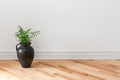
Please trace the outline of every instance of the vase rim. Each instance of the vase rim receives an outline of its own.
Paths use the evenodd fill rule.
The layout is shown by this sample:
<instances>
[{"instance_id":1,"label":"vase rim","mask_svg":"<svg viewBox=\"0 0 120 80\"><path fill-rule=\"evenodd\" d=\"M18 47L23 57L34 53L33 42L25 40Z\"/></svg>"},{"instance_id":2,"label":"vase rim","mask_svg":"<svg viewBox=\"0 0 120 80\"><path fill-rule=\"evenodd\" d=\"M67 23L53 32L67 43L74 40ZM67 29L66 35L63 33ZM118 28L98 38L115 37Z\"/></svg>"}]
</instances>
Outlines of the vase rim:
<instances>
[{"instance_id":1,"label":"vase rim","mask_svg":"<svg viewBox=\"0 0 120 80\"><path fill-rule=\"evenodd\" d=\"M23 46L27 46L31 45L31 42L24 44L22 43L18 43Z\"/></svg>"}]
</instances>

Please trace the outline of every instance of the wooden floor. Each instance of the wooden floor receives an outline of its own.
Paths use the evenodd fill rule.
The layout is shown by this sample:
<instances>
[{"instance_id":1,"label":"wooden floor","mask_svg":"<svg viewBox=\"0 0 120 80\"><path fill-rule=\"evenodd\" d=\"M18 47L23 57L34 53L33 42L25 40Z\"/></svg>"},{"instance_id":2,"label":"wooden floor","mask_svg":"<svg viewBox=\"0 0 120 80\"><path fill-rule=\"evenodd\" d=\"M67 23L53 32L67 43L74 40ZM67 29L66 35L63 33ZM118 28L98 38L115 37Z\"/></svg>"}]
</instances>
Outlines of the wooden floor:
<instances>
[{"instance_id":1,"label":"wooden floor","mask_svg":"<svg viewBox=\"0 0 120 80\"><path fill-rule=\"evenodd\" d=\"M120 80L120 60L34 60L31 68L22 68L18 61L16 60L9 61L7 60L0 60L0 80Z\"/></svg>"}]
</instances>

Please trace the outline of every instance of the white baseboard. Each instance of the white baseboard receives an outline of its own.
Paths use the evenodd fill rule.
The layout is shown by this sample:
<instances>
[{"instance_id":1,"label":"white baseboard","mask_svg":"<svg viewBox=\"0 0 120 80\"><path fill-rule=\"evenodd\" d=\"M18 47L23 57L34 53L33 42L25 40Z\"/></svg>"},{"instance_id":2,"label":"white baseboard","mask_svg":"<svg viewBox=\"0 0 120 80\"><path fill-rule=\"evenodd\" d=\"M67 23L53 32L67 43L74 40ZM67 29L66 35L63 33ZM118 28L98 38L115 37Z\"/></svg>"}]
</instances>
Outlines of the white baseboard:
<instances>
[{"instance_id":1,"label":"white baseboard","mask_svg":"<svg viewBox=\"0 0 120 80\"><path fill-rule=\"evenodd\" d=\"M35 55L34 59L120 59L120 53L118 52L36 52ZM0 52L0 59L2 60L6 60L17 59L17 57L16 52Z\"/></svg>"}]
</instances>

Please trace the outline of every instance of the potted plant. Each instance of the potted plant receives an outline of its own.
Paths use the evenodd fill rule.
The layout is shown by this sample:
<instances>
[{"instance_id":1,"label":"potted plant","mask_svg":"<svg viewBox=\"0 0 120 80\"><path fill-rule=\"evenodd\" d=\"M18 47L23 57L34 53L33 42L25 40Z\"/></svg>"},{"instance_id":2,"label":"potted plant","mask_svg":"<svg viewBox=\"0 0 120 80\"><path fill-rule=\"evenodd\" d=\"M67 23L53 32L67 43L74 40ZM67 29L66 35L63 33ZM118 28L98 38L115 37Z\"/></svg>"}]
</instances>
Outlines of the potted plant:
<instances>
[{"instance_id":1,"label":"potted plant","mask_svg":"<svg viewBox=\"0 0 120 80\"><path fill-rule=\"evenodd\" d=\"M18 39L18 43L19 42L16 46L17 56L19 61L22 66L22 67L26 68L30 67L34 57L34 50L32 46L31 47L31 42L33 38L35 38L37 35L38 37L39 31L36 31L32 32L31 29L32 28L30 28L26 30L25 30L20 26L18 26L18 30L15 34L15 35Z\"/></svg>"}]
</instances>

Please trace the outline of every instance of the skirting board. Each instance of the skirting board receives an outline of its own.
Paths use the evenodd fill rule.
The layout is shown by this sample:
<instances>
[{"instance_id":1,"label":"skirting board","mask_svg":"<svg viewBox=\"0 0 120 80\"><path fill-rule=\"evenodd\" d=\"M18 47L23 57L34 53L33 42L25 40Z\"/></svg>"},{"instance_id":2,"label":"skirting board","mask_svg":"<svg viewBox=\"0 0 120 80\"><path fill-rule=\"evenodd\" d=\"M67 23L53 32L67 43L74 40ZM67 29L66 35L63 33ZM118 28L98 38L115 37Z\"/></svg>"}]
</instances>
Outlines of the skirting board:
<instances>
[{"instance_id":1,"label":"skirting board","mask_svg":"<svg viewBox=\"0 0 120 80\"><path fill-rule=\"evenodd\" d=\"M120 59L120 53L118 52L36 52L34 58L35 59ZM17 59L17 55L16 52L0 52L0 60L9 60L14 59L12 60L16 59L15 60Z\"/></svg>"}]
</instances>

